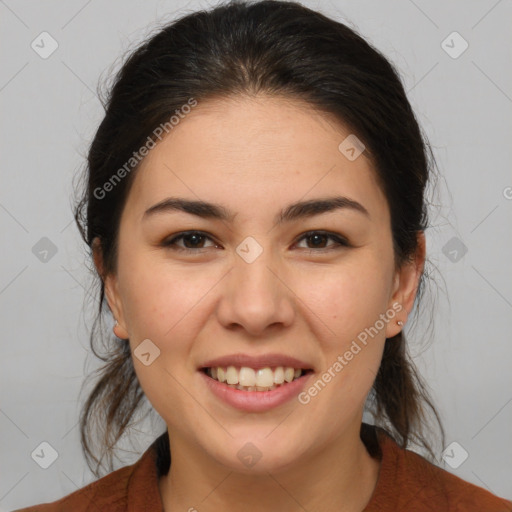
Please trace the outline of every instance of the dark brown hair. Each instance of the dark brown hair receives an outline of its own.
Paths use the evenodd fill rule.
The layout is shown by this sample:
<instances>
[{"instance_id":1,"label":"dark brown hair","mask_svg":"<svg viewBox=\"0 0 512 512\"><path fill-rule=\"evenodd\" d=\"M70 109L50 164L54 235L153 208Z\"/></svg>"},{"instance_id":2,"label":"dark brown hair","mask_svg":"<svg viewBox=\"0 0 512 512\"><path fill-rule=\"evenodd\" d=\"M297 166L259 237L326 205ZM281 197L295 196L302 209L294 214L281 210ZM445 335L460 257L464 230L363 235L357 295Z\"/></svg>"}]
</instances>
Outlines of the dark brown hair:
<instances>
[{"instance_id":1,"label":"dark brown hair","mask_svg":"<svg viewBox=\"0 0 512 512\"><path fill-rule=\"evenodd\" d=\"M235 2L221 4L211 10L194 12L162 27L131 53L115 77L103 103L105 114L89 149L83 190L75 208L75 218L83 240L91 250L95 239L100 241L105 275L116 272L118 232L120 217L138 165L130 157L149 140L156 140L155 129L192 98L196 101L239 95L265 94L305 101L314 108L339 120L363 142L389 206L396 268L411 260L418 249L418 232L426 230L428 221L425 188L436 163L430 146L421 131L396 70L389 61L351 28L294 2L265 0L253 3ZM135 374L128 342L121 342L102 327L102 315L108 312L102 278L91 266L99 291L99 311L91 331L91 349L105 363L93 376L98 379L84 404L80 417L81 442L88 464L97 476L101 460L107 455L111 471L114 447L126 430L145 397ZM367 404L374 415L376 424L383 426L403 448L414 442L433 452L424 432L429 419L426 409L430 409L444 438L439 417L407 352L404 333L386 340L383 358ZM128 162L130 170L106 192L105 185ZM421 278L416 299L416 305L423 295L425 271ZM95 342L104 340L104 355L97 353ZM93 446L94 439L100 440L98 454Z\"/></svg>"}]
</instances>

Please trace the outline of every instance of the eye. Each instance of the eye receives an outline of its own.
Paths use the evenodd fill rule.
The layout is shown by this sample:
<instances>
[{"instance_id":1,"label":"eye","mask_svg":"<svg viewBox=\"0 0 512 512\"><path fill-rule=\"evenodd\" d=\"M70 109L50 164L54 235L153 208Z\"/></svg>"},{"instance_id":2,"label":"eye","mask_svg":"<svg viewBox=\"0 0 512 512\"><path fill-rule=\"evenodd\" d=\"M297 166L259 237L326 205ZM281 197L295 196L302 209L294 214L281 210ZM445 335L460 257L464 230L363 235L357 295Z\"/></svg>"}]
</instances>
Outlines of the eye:
<instances>
[{"instance_id":1,"label":"eye","mask_svg":"<svg viewBox=\"0 0 512 512\"><path fill-rule=\"evenodd\" d=\"M201 239L208 239L212 240L212 238L203 233L199 231L192 231L188 232L184 232L175 237L165 241L161 244L165 247L168 247L174 250L190 252L203 252L199 250L205 248L201 246ZM192 247L182 247L175 244L179 240L183 240L186 245L190 245Z\"/></svg>"},{"instance_id":2,"label":"eye","mask_svg":"<svg viewBox=\"0 0 512 512\"><path fill-rule=\"evenodd\" d=\"M187 232L183 232L172 238L164 241L161 245L173 250L189 252L190 253L199 253L208 248L203 245L205 240L214 241L211 237L205 233L198 231L191 231ZM297 243L305 240L312 243L314 249L309 252L328 251L342 247L349 247L350 245L346 239L338 234L321 231L311 231L304 234L299 238ZM323 248L324 243L329 239L333 240L335 243ZM177 241L183 241L185 247L177 245ZM215 242L214 246L219 246Z\"/></svg>"},{"instance_id":3,"label":"eye","mask_svg":"<svg viewBox=\"0 0 512 512\"><path fill-rule=\"evenodd\" d=\"M349 245L348 241L344 238L336 234L322 231L310 231L301 236L298 241L306 240L312 241L314 248L321 250L331 250L339 248L341 246L348 247ZM335 244L327 247L320 247L328 239L335 240ZM319 252L314 250L312 252Z\"/></svg>"}]
</instances>

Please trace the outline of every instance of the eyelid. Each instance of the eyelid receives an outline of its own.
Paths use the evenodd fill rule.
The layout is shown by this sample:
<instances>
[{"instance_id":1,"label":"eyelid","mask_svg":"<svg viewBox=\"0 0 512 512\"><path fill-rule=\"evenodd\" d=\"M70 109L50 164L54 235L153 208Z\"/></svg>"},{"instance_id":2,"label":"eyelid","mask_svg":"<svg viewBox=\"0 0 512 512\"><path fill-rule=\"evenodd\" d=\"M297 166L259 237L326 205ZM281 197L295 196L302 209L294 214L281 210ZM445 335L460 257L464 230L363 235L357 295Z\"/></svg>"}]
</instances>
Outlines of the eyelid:
<instances>
[{"instance_id":1,"label":"eyelid","mask_svg":"<svg viewBox=\"0 0 512 512\"><path fill-rule=\"evenodd\" d=\"M319 230L310 230L301 234L294 243L294 245L311 236L317 234L322 235L335 241L335 244L324 248L315 249L303 248L303 249L312 253L324 253L328 251L338 249L344 247L350 247L351 245L345 237L337 233L327 231L318 229ZM181 252L196 253L202 253L209 248L186 248L177 246L175 242L186 236L195 234L206 238L219 245L211 235L206 232L195 230L191 230L178 233L170 238L163 241L161 245L167 248Z\"/></svg>"},{"instance_id":2,"label":"eyelid","mask_svg":"<svg viewBox=\"0 0 512 512\"><path fill-rule=\"evenodd\" d=\"M324 230L310 230L300 235L300 237L296 240L295 244L315 234L322 235L335 241L336 243L332 245L325 248L314 249L304 249L313 252L324 252L342 247L349 247L350 245L347 239L343 236L337 233L331 232Z\"/></svg>"},{"instance_id":3,"label":"eyelid","mask_svg":"<svg viewBox=\"0 0 512 512\"><path fill-rule=\"evenodd\" d=\"M209 248L200 248L192 249L188 248L180 247L176 245L176 241L177 241L188 235L192 235L196 234L208 239L218 245L214 238L209 234L205 232L197 230L191 230L178 233L164 240L161 245L167 248L182 252L199 253L204 251Z\"/></svg>"}]
</instances>

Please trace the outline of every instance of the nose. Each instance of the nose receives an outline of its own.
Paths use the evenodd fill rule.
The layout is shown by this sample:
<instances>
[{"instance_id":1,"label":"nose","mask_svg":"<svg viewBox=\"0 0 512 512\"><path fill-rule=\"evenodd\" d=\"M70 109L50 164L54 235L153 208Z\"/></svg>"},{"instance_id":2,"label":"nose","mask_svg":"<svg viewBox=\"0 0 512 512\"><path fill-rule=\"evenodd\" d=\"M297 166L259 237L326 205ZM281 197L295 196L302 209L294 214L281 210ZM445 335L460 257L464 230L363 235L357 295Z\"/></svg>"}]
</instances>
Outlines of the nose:
<instances>
[{"instance_id":1,"label":"nose","mask_svg":"<svg viewBox=\"0 0 512 512\"><path fill-rule=\"evenodd\" d=\"M255 260L250 263L237 255L235 259L234 266L225 279L222 297L217 312L219 320L227 329L242 329L251 335L260 336L267 330L291 325L295 314L293 292L286 282L286 276L277 261L273 258L270 250L264 250Z\"/></svg>"}]
</instances>

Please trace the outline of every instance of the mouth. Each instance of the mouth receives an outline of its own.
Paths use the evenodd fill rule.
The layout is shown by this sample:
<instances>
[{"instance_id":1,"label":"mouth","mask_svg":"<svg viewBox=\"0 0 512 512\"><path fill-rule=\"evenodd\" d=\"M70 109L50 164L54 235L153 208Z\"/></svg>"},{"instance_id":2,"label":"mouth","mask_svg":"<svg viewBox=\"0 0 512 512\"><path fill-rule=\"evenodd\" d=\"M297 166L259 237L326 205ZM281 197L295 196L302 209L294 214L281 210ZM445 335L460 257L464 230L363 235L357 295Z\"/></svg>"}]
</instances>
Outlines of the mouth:
<instances>
[{"instance_id":1,"label":"mouth","mask_svg":"<svg viewBox=\"0 0 512 512\"><path fill-rule=\"evenodd\" d=\"M303 378L309 374L313 373L313 369L307 368L297 368L289 366L269 366L261 368L253 368L245 366L237 366L230 365L226 366L211 366L199 368L201 372L211 379L221 383L233 389L250 392L266 392L271 391Z\"/></svg>"}]
</instances>

